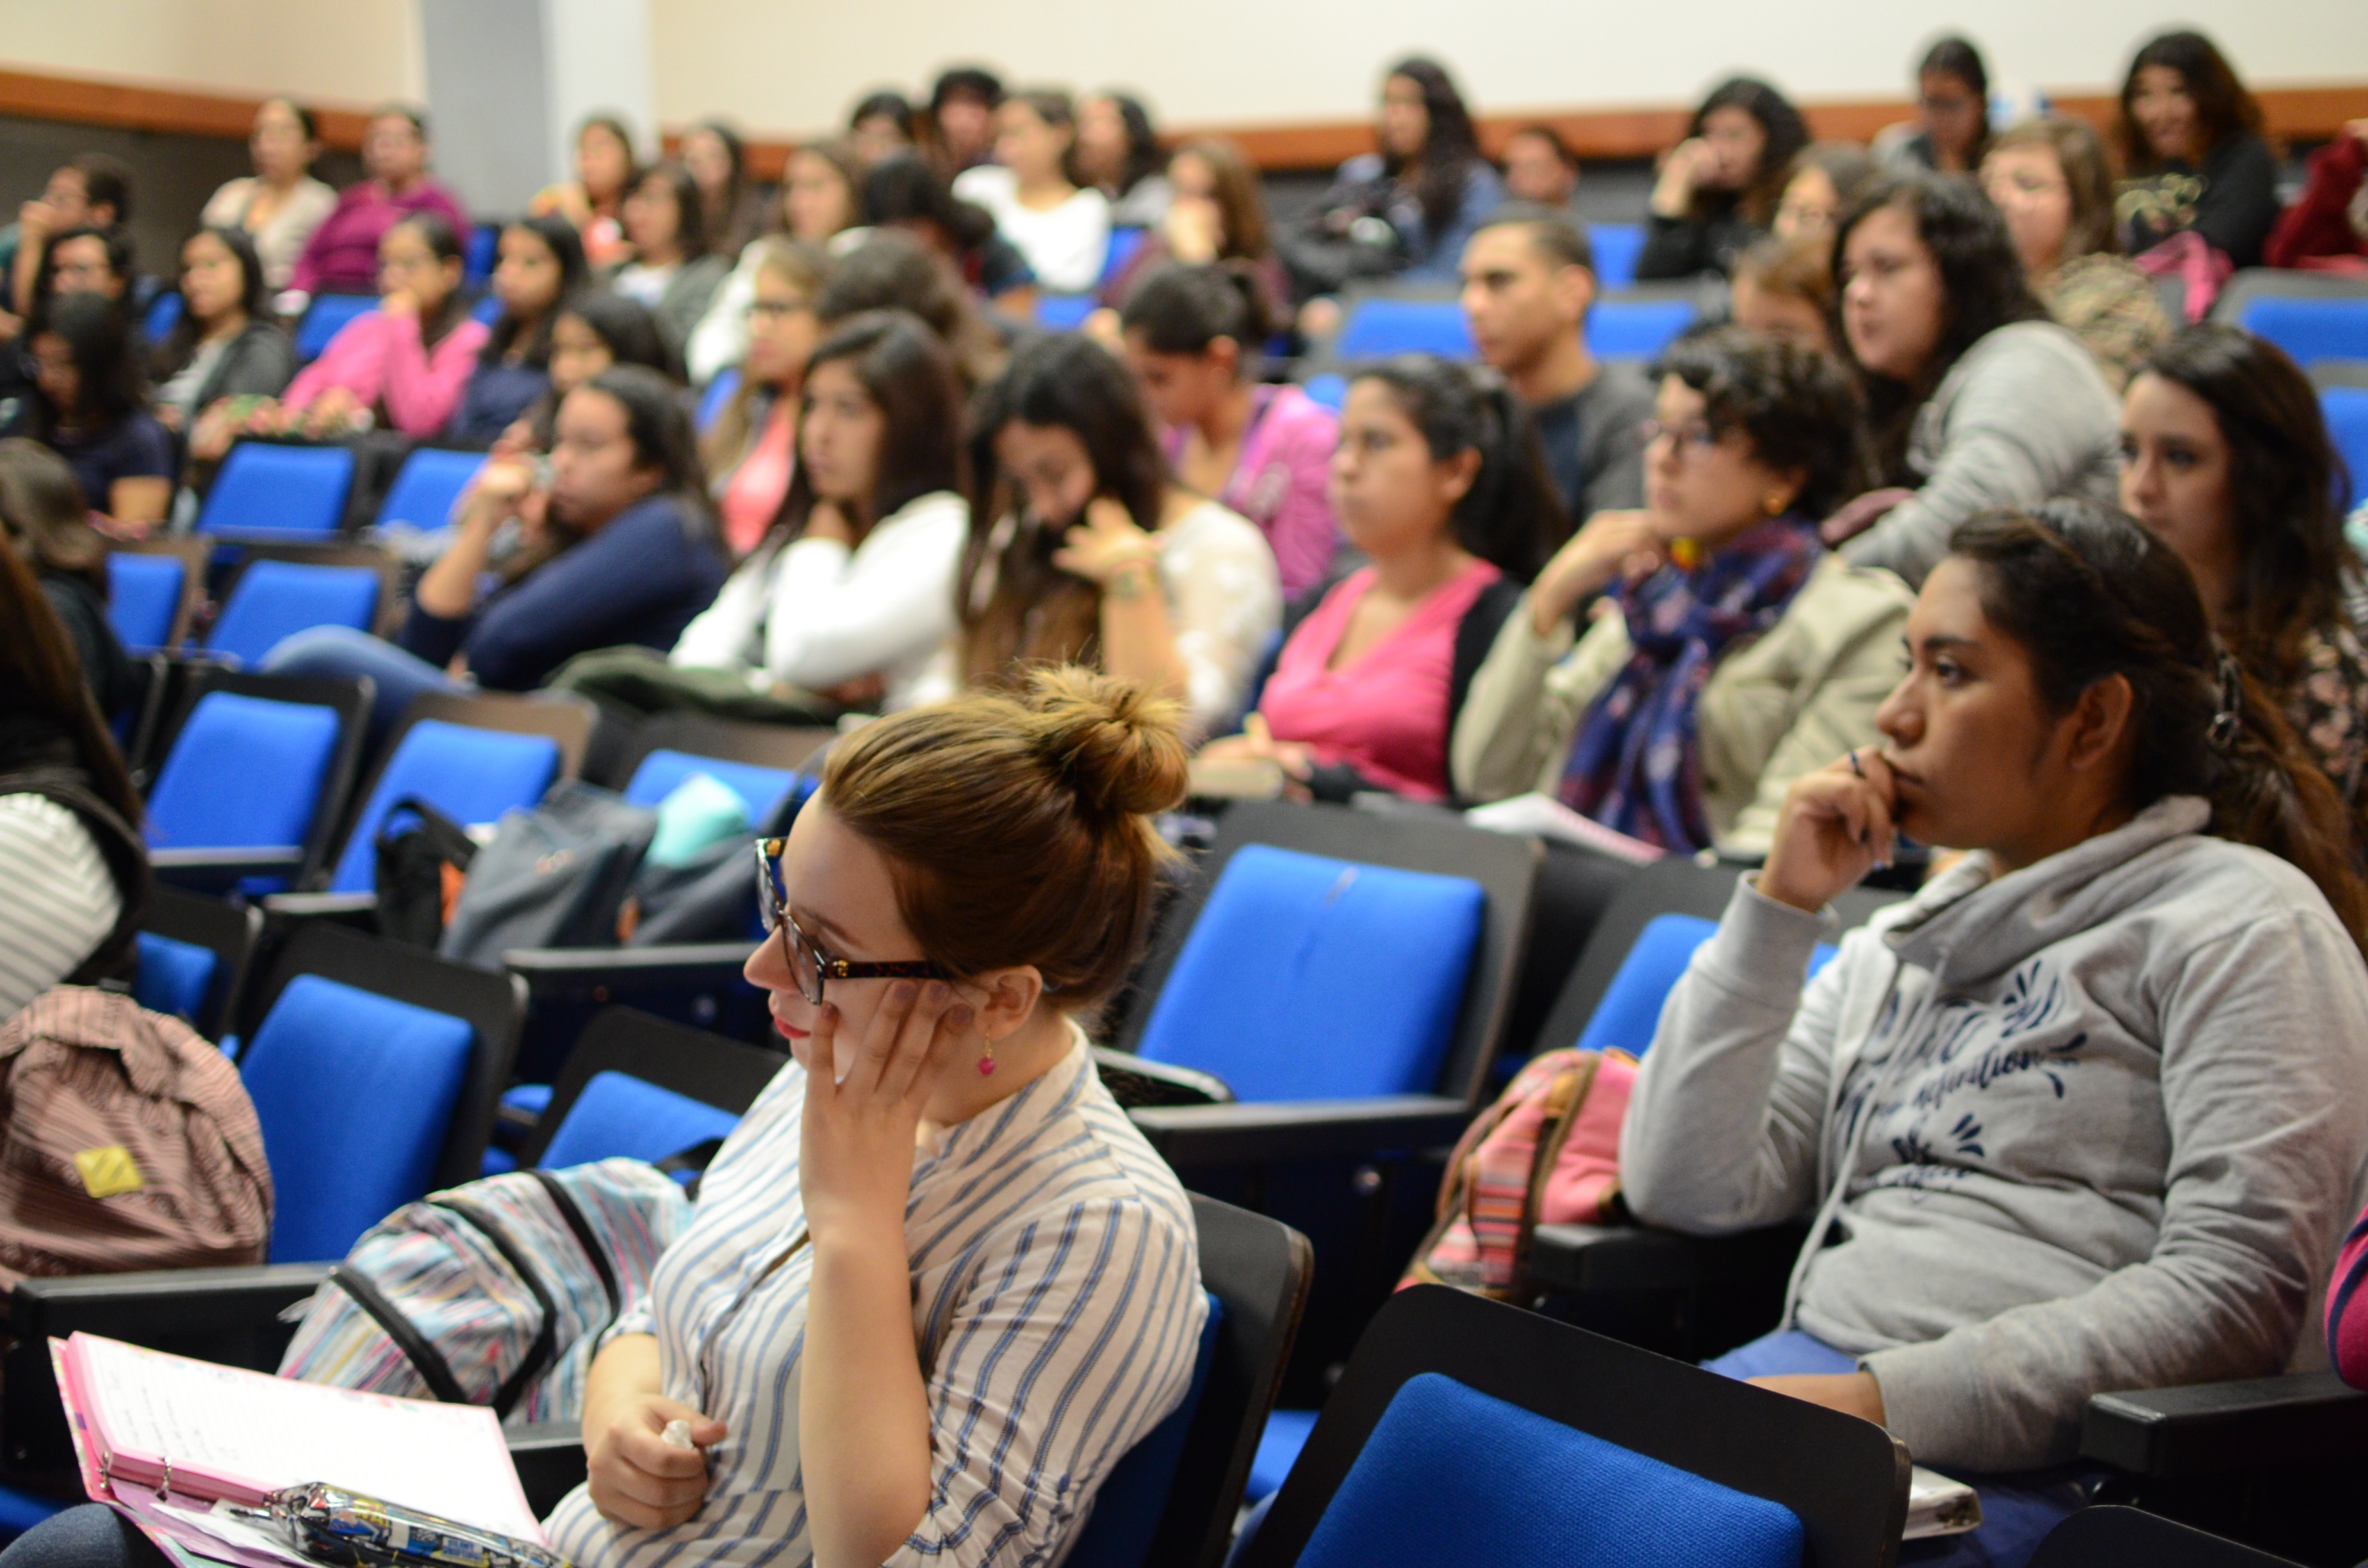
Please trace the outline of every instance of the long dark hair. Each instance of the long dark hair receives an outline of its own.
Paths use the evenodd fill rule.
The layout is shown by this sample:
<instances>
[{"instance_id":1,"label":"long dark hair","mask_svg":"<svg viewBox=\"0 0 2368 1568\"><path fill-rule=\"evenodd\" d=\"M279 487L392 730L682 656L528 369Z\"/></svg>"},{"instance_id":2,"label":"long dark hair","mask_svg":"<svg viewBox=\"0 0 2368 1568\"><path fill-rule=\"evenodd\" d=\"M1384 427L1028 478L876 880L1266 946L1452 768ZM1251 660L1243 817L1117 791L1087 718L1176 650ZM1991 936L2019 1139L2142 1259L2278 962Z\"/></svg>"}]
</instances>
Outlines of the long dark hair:
<instances>
[{"instance_id":1,"label":"long dark hair","mask_svg":"<svg viewBox=\"0 0 2368 1568\"><path fill-rule=\"evenodd\" d=\"M59 296L54 284L59 251L67 244L87 238L97 239L104 244L110 274L124 284L122 297L114 302L118 310L129 312L134 264L134 251L129 231L120 224L111 230L85 225L63 231L49 238L37 270L28 320L37 331L45 321Z\"/></svg>"},{"instance_id":2,"label":"long dark hair","mask_svg":"<svg viewBox=\"0 0 2368 1568\"><path fill-rule=\"evenodd\" d=\"M206 225L190 237L203 235L224 246L242 271L239 306L250 323L270 323L269 292L263 267L250 236L235 226ZM168 377L188 364L207 327L185 308L161 345L155 349L154 361L159 377Z\"/></svg>"},{"instance_id":3,"label":"long dark hair","mask_svg":"<svg viewBox=\"0 0 2368 1568\"><path fill-rule=\"evenodd\" d=\"M746 141L734 127L722 119L712 118L699 121L691 128L695 131L702 131L715 137L726 153L729 174L720 199L712 209L707 206L702 193L700 214L711 249L722 249L748 187Z\"/></svg>"},{"instance_id":4,"label":"long dark hair","mask_svg":"<svg viewBox=\"0 0 2368 1568\"><path fill-rule=\"evenodd\" d=\"M1963 354L1989 332L2012 323L2049 319L2047 310L2032 291L2003 218L1972 181L1918 170L1878 177L1843 215L1835 233L1834 255L1838 285L1830 324L1832 339L1859 373L1865 394L1873 451L1882 478L1890 483L1914 483L1905 464L1908 437L1916 414ZM1913 218L1919 241L1931 254L1943 284L1945 322L1931 361L1913 384L1876 374L1857 364L1843 321L1843 301L1849 278L1846 257L1850 233L1866 217L1885 208L1897 208Z\"/></svg>"},{"instance_id":5,"label":"long dark hair","mask_svg":"<svg viewBox=\"0 0 2368 1568\"><path fill-rule=\"evenodd\" d=\"M1260 348L1280 329L1255 270L1245 263L1190 264L1171 262L1157 267L1131 290L1121 313L1121 331L1130 335L1140 333L1152 353L1202 356L1218 338L1231 339L1242 351L1236 379L1256 379Z\"/></svg>"},{"instance_id":6,"label":"long dark hair","mask_svg":"<svg viewBox=\"0 0 2368 1568\"><path fill-rule=\"evenodd\" d=\"M661 477L650 495L673 499L688 545L721 555L720 529L709 497L690 415L675 382L660 372L640 365L617 364L575 389L575 392L596 392L613 399L623 410L635 468L656 468ZM584 540L584 530L570 521L553 515L541 540L517 551L500 569L506 582L516 583Z\"/></svg>"},{"instance_id":7,"label":"long dark hair","mask_svg":"<svg viewBox=\"0 0 2368 1568\"><path fill-rule=\"evenodd\" d=\"M910 233L892 228L875 228L860 245L837 261L816 300L816 313L825 327L870 311L896 308L918 317L950 347L967 388L980 387L999 374L1008 359L1000 338L980 317L970 294L950 265Z\"/></svg>"},{"instance_id":8,"label":"long dark hair","mask_svg":"<svg viewBox=\"0 0 2368 1568\"><path fill-rule=\"evenodd\" d=\"M899 309L861 313L840 324L818 344L807 362L806 395L810 397L813 373L825 363L847 361L882 417L883 432L877 456L873 491L866 509L847 518L859 541L881 520L926 494L962 489L961 433L964 393L950 350L923 321ZM802 530L817 499L807 466L797 464L774 528L784 536Z\"/></svg>"},{"instance_id":9,"label":"long dark hair","mask_svg":"<svg viewBox=\"0 0 2368 1568\"><path fill-rule=\"evenodd\" d=\"M74 763L86 776L95 793L136 832L145 813L113 738L108 732L82 670L73 640L40 588L33 568L14 551L0 551L0 718L52 729L71 745ZM12 740L18 737L19 722L7 722Z\"/></svg>"},{"instance_id":10,"label":"long dark hair","mask_svg":"<svg viewBox=\"0 0 2368 1568\"><path fill-rule=\"evenodd\" d=\"M564 300L552 316L571 315L591 329L608 347L616 364L640 366L663 376L674 377L676 366L650 312L638 301L604 289L589 288Z\"/></svg>"},{"instance_id":11,"label":"long dark hair","mask_svg":"<svg viewBox=\"0 0 2368 1568\"><path fill-rule=\"evenodd\" d=\"M1452 228L1460 212L1471 166L1481 160L1477 136L1468 107L1443 65L1426 56L1408 56L1393 64L1385 75L1412 81L1422 93L1429 129L1420 154L1417 189L1429 233L1435 239ZM1394 178L1401 175L1407 161L1385 147L1383 151L1384 170Z\"/></svg>"},{"instance_id":12,"label":"long dark hair","mask_svg":"<svg viewBox=\"0 0 2368 1568\"><path fill-rule=\"evenodd\" d=\"M970 532L957 582L957 610L964 630L964 674L973 684L1008 685L1022 678L1024 665L1098 662L1099 587L1052 564L1066 528L1078 519L1026 517L999 469L995 438L1011 422L1067 428L1077 437L1094 471L1096 495L1117 499L1139 528L1151 532L1160 526L1167 483L1167 463L1134 380L1108 350L1078 335L1045 335L1022 345L1003 374L981 393L973 415L970 466ZM994 592L979 604L974 586L990 568L995 574ZM1015 530L1007 544L996 538L1008 519Z\"/></svg>"},{"instance_id":13,"label":"long dark hair","mask_svg":"<svg viewBox=\"0 0 2368 1568\"><path fill-rule=\"evenodd\" d=\"M56 297L35 335L54 335L68 345L78 376L78 406L71 410L54 407L44 392L36 402L37 434L47 439L70 417L90 430L110 428L148 405L148 385L118 302L96 294L74 293Z\"/></svg>"},{"instance_id":14,"label":"long dark hair","mask_svg":"<svg viewBox=\"0 0 2368 1568\"><path fill-rule=\"evenodd\" d=\"M671 161L652 165L641 171L632 189L637 191L655 181L664 183L677 206L677 215L676 243L681 262L688 263L710 254L710 234L702 194L694 179L680 163Z\"/></svg>"},{"instance_id":15,"label":"long dark hair","mask_svg":"<svg viewBox=\"0 0 2368 1568\"><path fill-rule=\"evenodd\" d=\"M2178 74L2195 106L2201 144L2193 155L2199 165L2227 138L2241 131L2262 134L2265 122L2260 107L2224 55L2206 35L2190 29L2160 33L2142 46L2134 58L2120 93L2116 132L2127 174L2139 176L2158 172L2166 162L2153 149L2132 112L2141 72L2149 67L2166 67Z\"/></svg>"},{"instance_id":16,"label":"long dark hair","mask_svg":"<svg viewBox=\"0 0 2368 1568\"><path fill-rule=\"evenodd\" d=\"M948 182L917 153L899 153L879 161L865 173L860 193L861 220L866 226L880 227L916 222L930 222L945 233L957 250L966 253L985 243L995 233L995 221L985 209L953 196Z\"/></svg>"},{"instance_id":17,"label":"long dark hair","mask_svg":"<svg viewBox=\"0 0 2368 1568\"><path fill-rule=\"evenodd\" d=\"M1978 103L1978 127L1969 156L1969 165L1976 168L1989 142L1991 131L1988 103L1989 85L1986 64L1977 48L1965 38L1952 34L1937 39L1920 58L1917 69L1919 90L1922 77L1937 74L1952 77L1969 88Z\"/></svg>"},{"instance_id":18,"label":"long dark hair","mask_svg":"<svg viewBox=\"0 0 2368 1568\"><path fill-rule=\"evenodd\" d=\"M2307 377L2282 348L2231 324L2206 323L2187 327L2154 351L2135 373L2160 377L2187 390L2210 406L2230 453L2230 528L2241 556L2225 631L2248 668L2282 691L2302 677L2302 643L2311 631L2342 619L2344 585L2362 569L2342 529L2351 481L2327 429L2319 401Z\"/></svg>"},{"instance_id":19,"label":"long dark hair","mask_svg":"<svg viewBox=\"0 0 2368 1568\"><path fill-rule=\"evenodd\" d=\"M505 226L505 233L513 230L527 232L546 247L560 266L558 290L550 307L529 324L505 304L479 356L480 365L498 366L518 344L522 333L528 337L520 353L523 364L540 370L549 366L552 328L560 312L588 284L588 267L579 233L565 219L553 214L519 218Z\"/></svg>"},{"instance_id":20,"label":"long dark hair","mask_svg":"<svg viewBox=\"0 0 2368 1568\"><path fill-rule=\"evenodd\" d=\"M0 439L0 531L13 538L18 553L38 571L69 574L85 579L104 600L109 595L107 540L89 524L89 505L70 465L50 447L22 437Z\"/></svg>"},{"instance_id":21,"label":"long dark hair","mask_svg":"<svg viewBox=\"0 0 2368 1568\"><path fill-rule=\"evenodd\" d=\"M1687 139L1701 137L1710 114L1725 108L1740 108L1758 123L1765 138L1759 160L1747 184L1732 199L1748 221L1763 227L1772 218L1796 155L1810 143L1810 132L1799 110L1773 85L1754 77L1736 76L1721 83L1707 95L1690 119L1685 134ZM1725 198L1725 192L1697 190L1693 202L1696 216L1702 216Z\"/></svg>"},{"instance_id":22,"label":"long dark hair","mask_svg":"<svg viewBox=\"0 0 2368 1568\"><path fill-rule=\"evenodd\" d=\"M2336 788L2303 751L2274 697L2247 674L2221 665L2222 649L2187 566L2169 545L2126 515L2099 503L2067 498L2048 502L2032 513L1989 512L1961 525L1951 540L1951 553L1980 568L1983 615L2026 650L2042 699L2060 714L2097 680L2119 674L2132 686L2135 744L2123 782L2125 808L2136 811L2169 795L2192 793L2211 802L2213 835L2268 850L2304 871L2318 887L2355 942L2368 945L2368 890L2356 869L2354 835ZM2225 684L2239 696L2234 724L2217 724Z\"/></svg>"},{"instance_id":23,"label":"long dark hair","mask_svg":"<svg viewBox=\"0 0 2368 1568\"><path fill-rule=\"evenodd\" d=\"M1091 96L1106 99L1116 109L1125 131L1126 150L1113 194L1122 197L1143 180L1163 172L1167 158L1145 106L1134 96L1122 92L1110 91Z\"/></svg>"},{"instance_id":24,"label":"long dark hair","mask_svg":"<svg viewBox=\"0 0 2368 1568\"><path fill-rule=\"evenodd\" d=\"M389 228L409 228L418 234L438 265L465 262L462 238L453 224L443 213L427 208L410 212ZM469 317L472 302L465 281L449 291L432 317L423 317L419 323L422 346L431 349Z\"/></svg>"},{"instance_id":25,"label":"long dark hair","mask_svg":"<svg viewBox=\"0 0 2368 1568\"><path fill-rule=\"evenodd\" d=\"M619 204L632 192L638 181L643 166L634 133L620 114L603 112L587 116L575 129L571 146L579 148L586 133L598 130L609 135L620 146L625 155L626 170L614 198ZM590 194L587 190L584 193L588 200Z\"/></svg>"},{"instance_id":26,"label":"long dark hair","mask_svg":"<svg viewBox=\"0 0 2368 1568\"><path fill-rule=\"evenodd\" d=\"M1572 531L1570 519L1544 466L1543 452L1526 408L1495 371L1428 355L1405 355L1360 372L1356 380L1379 382L1423 438L1434 461L1450 461L1466 451L1478 451L1481 464L1469 489L1457 503L1451 518L1459 544L1519 582L1528 583Z\"/></svg>"},{"instance_id":27,"label":"long dark hair","mask_svg":"<svg viewBox=\"0 0 2368 1568\"><path fill-rule=\"evenodd\" d=\"M916 126L917 111L909 97L900 91L893 89L880 89L866 94L854 105L848 117L846 129L851 133L865 119L877 117L891 119L900 127L908 143L917 144L919 139Z\"/></svg>"},{"instance_id":28,"label":"long dark hair","mask_svg":"<svg viewBox=\"0 0 2368 1568\"><path fill-rule=\"evenodd\" d=\"M1864 486L1866 470L1857 389L1849 374L1824 352L1730 324L1685 335L1674 342L1652 372L1656 381L1672 376L1705 399L1704 420L1714 437L1740 430L1757 461L1778 472L1799 471L1805 476L1790 510L1819 519Z\"/></svg>"}]
</instances>

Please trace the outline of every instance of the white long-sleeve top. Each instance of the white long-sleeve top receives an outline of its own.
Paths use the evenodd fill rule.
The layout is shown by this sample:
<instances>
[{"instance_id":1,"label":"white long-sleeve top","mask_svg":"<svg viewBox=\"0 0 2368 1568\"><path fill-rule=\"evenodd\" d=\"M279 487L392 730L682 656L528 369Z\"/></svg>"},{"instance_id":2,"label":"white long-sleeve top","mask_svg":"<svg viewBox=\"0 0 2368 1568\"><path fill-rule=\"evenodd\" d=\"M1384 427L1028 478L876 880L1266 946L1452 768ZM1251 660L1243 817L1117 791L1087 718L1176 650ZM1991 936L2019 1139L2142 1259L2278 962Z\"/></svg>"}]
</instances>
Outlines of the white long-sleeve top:
<instances>
[{"instance_id":1,"label":"white long-sleeve top","mask_svg":"<svg viewBox=\"0 0 2368 1568\"><path fill-rule=\"evenodd\" d=\"M953 181L953 194L990 211L1003 238L1019 250L1045 290L1064 293L1087 292L1099 282L1109 247L1110 222L1109 202L1098 189L1081 188L1056 207L1042 210L1028 207L1019 199L1016 177L1009 169L991 165L967 169Z\"/></svg>"},{"instance_id":2,"label":"white long-sleeve top","mask_svg":"<svg viewBox=\"0 0 2368 1568\"><path fill-rule=\"evenodd\" d=\"M913 687L935 651L953 632L955 579L967 530L968 505L953 492L939 491L918 497L874 525L856 548L824 539L799 539L773 551L760 551L734 573L711 606L689 625L669 655L674 666L739 671L757 691L784 683L814 691L877 672L884 678L889 710L909 705Z\"/></svg>"}]
</instances>

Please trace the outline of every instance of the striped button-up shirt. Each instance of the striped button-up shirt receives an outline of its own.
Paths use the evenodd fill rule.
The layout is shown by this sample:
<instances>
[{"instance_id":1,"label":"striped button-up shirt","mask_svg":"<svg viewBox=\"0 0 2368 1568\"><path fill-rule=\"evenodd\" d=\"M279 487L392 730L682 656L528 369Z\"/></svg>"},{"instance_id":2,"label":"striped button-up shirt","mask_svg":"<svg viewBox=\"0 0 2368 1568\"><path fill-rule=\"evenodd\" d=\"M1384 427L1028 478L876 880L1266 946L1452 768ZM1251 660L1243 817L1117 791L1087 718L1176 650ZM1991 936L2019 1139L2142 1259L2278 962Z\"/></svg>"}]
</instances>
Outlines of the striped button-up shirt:
<instances>
[{"instance_id":1,"label":"striped button-up shirt","mask_svg":"<svg viewBox=\"0 0 2368 1568\"><path fill-rule=\"evenodd\" d=\"M929 1508L890 1564L1007 1568L1058 1562L1111 1466L1178 1403L1189 1383L1205 1312L1191 1213L1182 1187L1101 1085L1080 1035L1074 1051L1049 1073L917 1153L905 1218L915 1332L933 1425ZM658 1263L648 1307L618 1328L658 1336L665 1393L728 1424L730 1436L710 1451L710 1491L698 1515L670 1530L630 1528L603 1518L579 1486L547 1521L550 1540L580 1568L658 1568L670 1564L805 1564L813 1558L799 1455L799 1389L812 1261L798 1178L804 1071L792 1062L767 1088L706 1173L694 1221Z\"/></svg>"}]
</instances>

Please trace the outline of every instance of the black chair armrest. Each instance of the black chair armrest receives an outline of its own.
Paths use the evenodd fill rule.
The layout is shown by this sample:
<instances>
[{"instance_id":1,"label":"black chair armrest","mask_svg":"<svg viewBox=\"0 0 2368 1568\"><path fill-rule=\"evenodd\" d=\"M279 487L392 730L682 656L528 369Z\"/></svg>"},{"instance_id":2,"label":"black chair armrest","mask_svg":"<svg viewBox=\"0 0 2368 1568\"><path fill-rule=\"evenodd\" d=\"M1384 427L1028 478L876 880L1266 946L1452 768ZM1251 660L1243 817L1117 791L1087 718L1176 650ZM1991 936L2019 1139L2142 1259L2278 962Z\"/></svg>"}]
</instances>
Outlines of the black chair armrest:
<instances>
[{"instance_id":1,"label":"black chair armrest","mask_svg":"<svg viewBox=\"0 0 2368 1568\"><path fill-rule=\"evenodd\" d=\"M376 892L290 892L268 895L263 902L268 924L279 928L308 921L324 921L370 933L376 933Z\"/></svg>"},{"instance_id":2,"label":"black chair armrest","mask_svg":"<svg viewBox=\"0 0 2368 1568\"><path fill-rule=\"evenodd\" d=\"M213 892L229 889L245 877L279 875L293 878L302 869L306 856L301 846L244 848L151 849L149 858L153 869L160 881L194 891Z\"/></svg>"},{"instance_id":3,"label":"black chair armrest","mask_svg":"<svg viewBox=\"0 0 2368 1568\"><path fill-rule=\"evenodd\" d=\"M311 1295L327 1277L331 1266L322 1262L231 1267L178 1269L59 1278L27 1278L18 1282L10 1295L10 1330L18 1338L86 1332L145 1346L202 1335L244 1331L274 1324L282 1311Z\"/></svg>"},{"instance_id":4,"label":"black chair armrest","mask_svg":"<svg viewBox=\"0 0 2368 1568\"><path fill-rule=\"evenodd\" d=\"M505 968L526 980L531 999L573 995L598 989L617 992L727 983L739 978L753 944L734 942L626 948L512 949L502 954Z\"/></svg>"},{"instance_id":5,"label":"black chair armrest","mask_svg":"<svg viewBox=\"0 0 2368 1568\"><path fill-rule=\"evenodd\" d=\"M1670 1230L1632 1224L1542 1224L1534 1231L1529 1262L1530 1280L1540 1289L1574 1294L1679 1290L1783 1278L1797 1255L1804 1233L1799 1225L1778 1226L1722 1237L1697 1237Z\"/></svg>"},{"instance_id":6,"label":"black chair armrest","mask_svg":"<svg viewBox=\"0 0 2368 1568\"><path fill-rule=\"evenodd\" d=\"M547 1516L568 1493L586 1480L586 1458L580 1426L576 1421L554 1421L507 1428L506 1435L509 1453L529 1506L539 1518Z\"/></svg>"},{"instance_id":7,"label":"black chair armrest","mask_svg":"<svg viewBox=\"0 0 2368 1568\"><path fill-rule=\"evenodd\" d=\"M2368 1465L2368 1392L2347 1386L2332 1370L2252 1380L2092 1395L2083 1423L2080 1454L2139 1476L2167 1478L2277 1470L2294 1466L2351 1468Z\"/></svg>"},{"instance_id":8,"label":"black chair armrest","mask_svg":"<svg viewBox=\"0 0 2368 1568\"><path fill-rule=\"evenodd\" d=\"M1136 1108L1129 1115L1161 1155L1178 1169L1420 1150L1453 1142L1474 1114L1463 1101L1444 1096L1414 1095L1345 1099L1245 1103Z\"/></svg>"}]
</instances>

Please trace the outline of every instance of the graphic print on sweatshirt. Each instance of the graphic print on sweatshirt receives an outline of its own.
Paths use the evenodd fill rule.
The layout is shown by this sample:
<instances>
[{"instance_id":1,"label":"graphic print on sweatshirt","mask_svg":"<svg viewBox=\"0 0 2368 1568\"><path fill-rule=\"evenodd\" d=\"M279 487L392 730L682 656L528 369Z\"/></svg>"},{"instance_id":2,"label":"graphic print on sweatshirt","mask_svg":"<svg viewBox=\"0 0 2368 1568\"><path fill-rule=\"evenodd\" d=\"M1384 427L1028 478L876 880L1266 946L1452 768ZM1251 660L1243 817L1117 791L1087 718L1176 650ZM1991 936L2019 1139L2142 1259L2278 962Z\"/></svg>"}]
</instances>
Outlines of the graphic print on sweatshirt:
<instances>
[{"instance_id":1,"label":"graphic print on sweatshirt","mask_svg":"<svg viewBox=\"0 0 2368 1568\"><path fill-rule=\"evenodd\" d=\"M1904 986L1894 993L1847 1075L1832 1126L1848 1131L1852 1165L1850 1197L1878 1187L1927 1189L1952 1186L1972 1172L2004 1173L1994 1130L2005 1126L2022 1135L2054 1117L2090 1037L2079 1025L2084 1007L2071 983L2044 953L2015 968L1991 998L1955 994L1918 1003Z\"/></svg>"}]
</instances>

